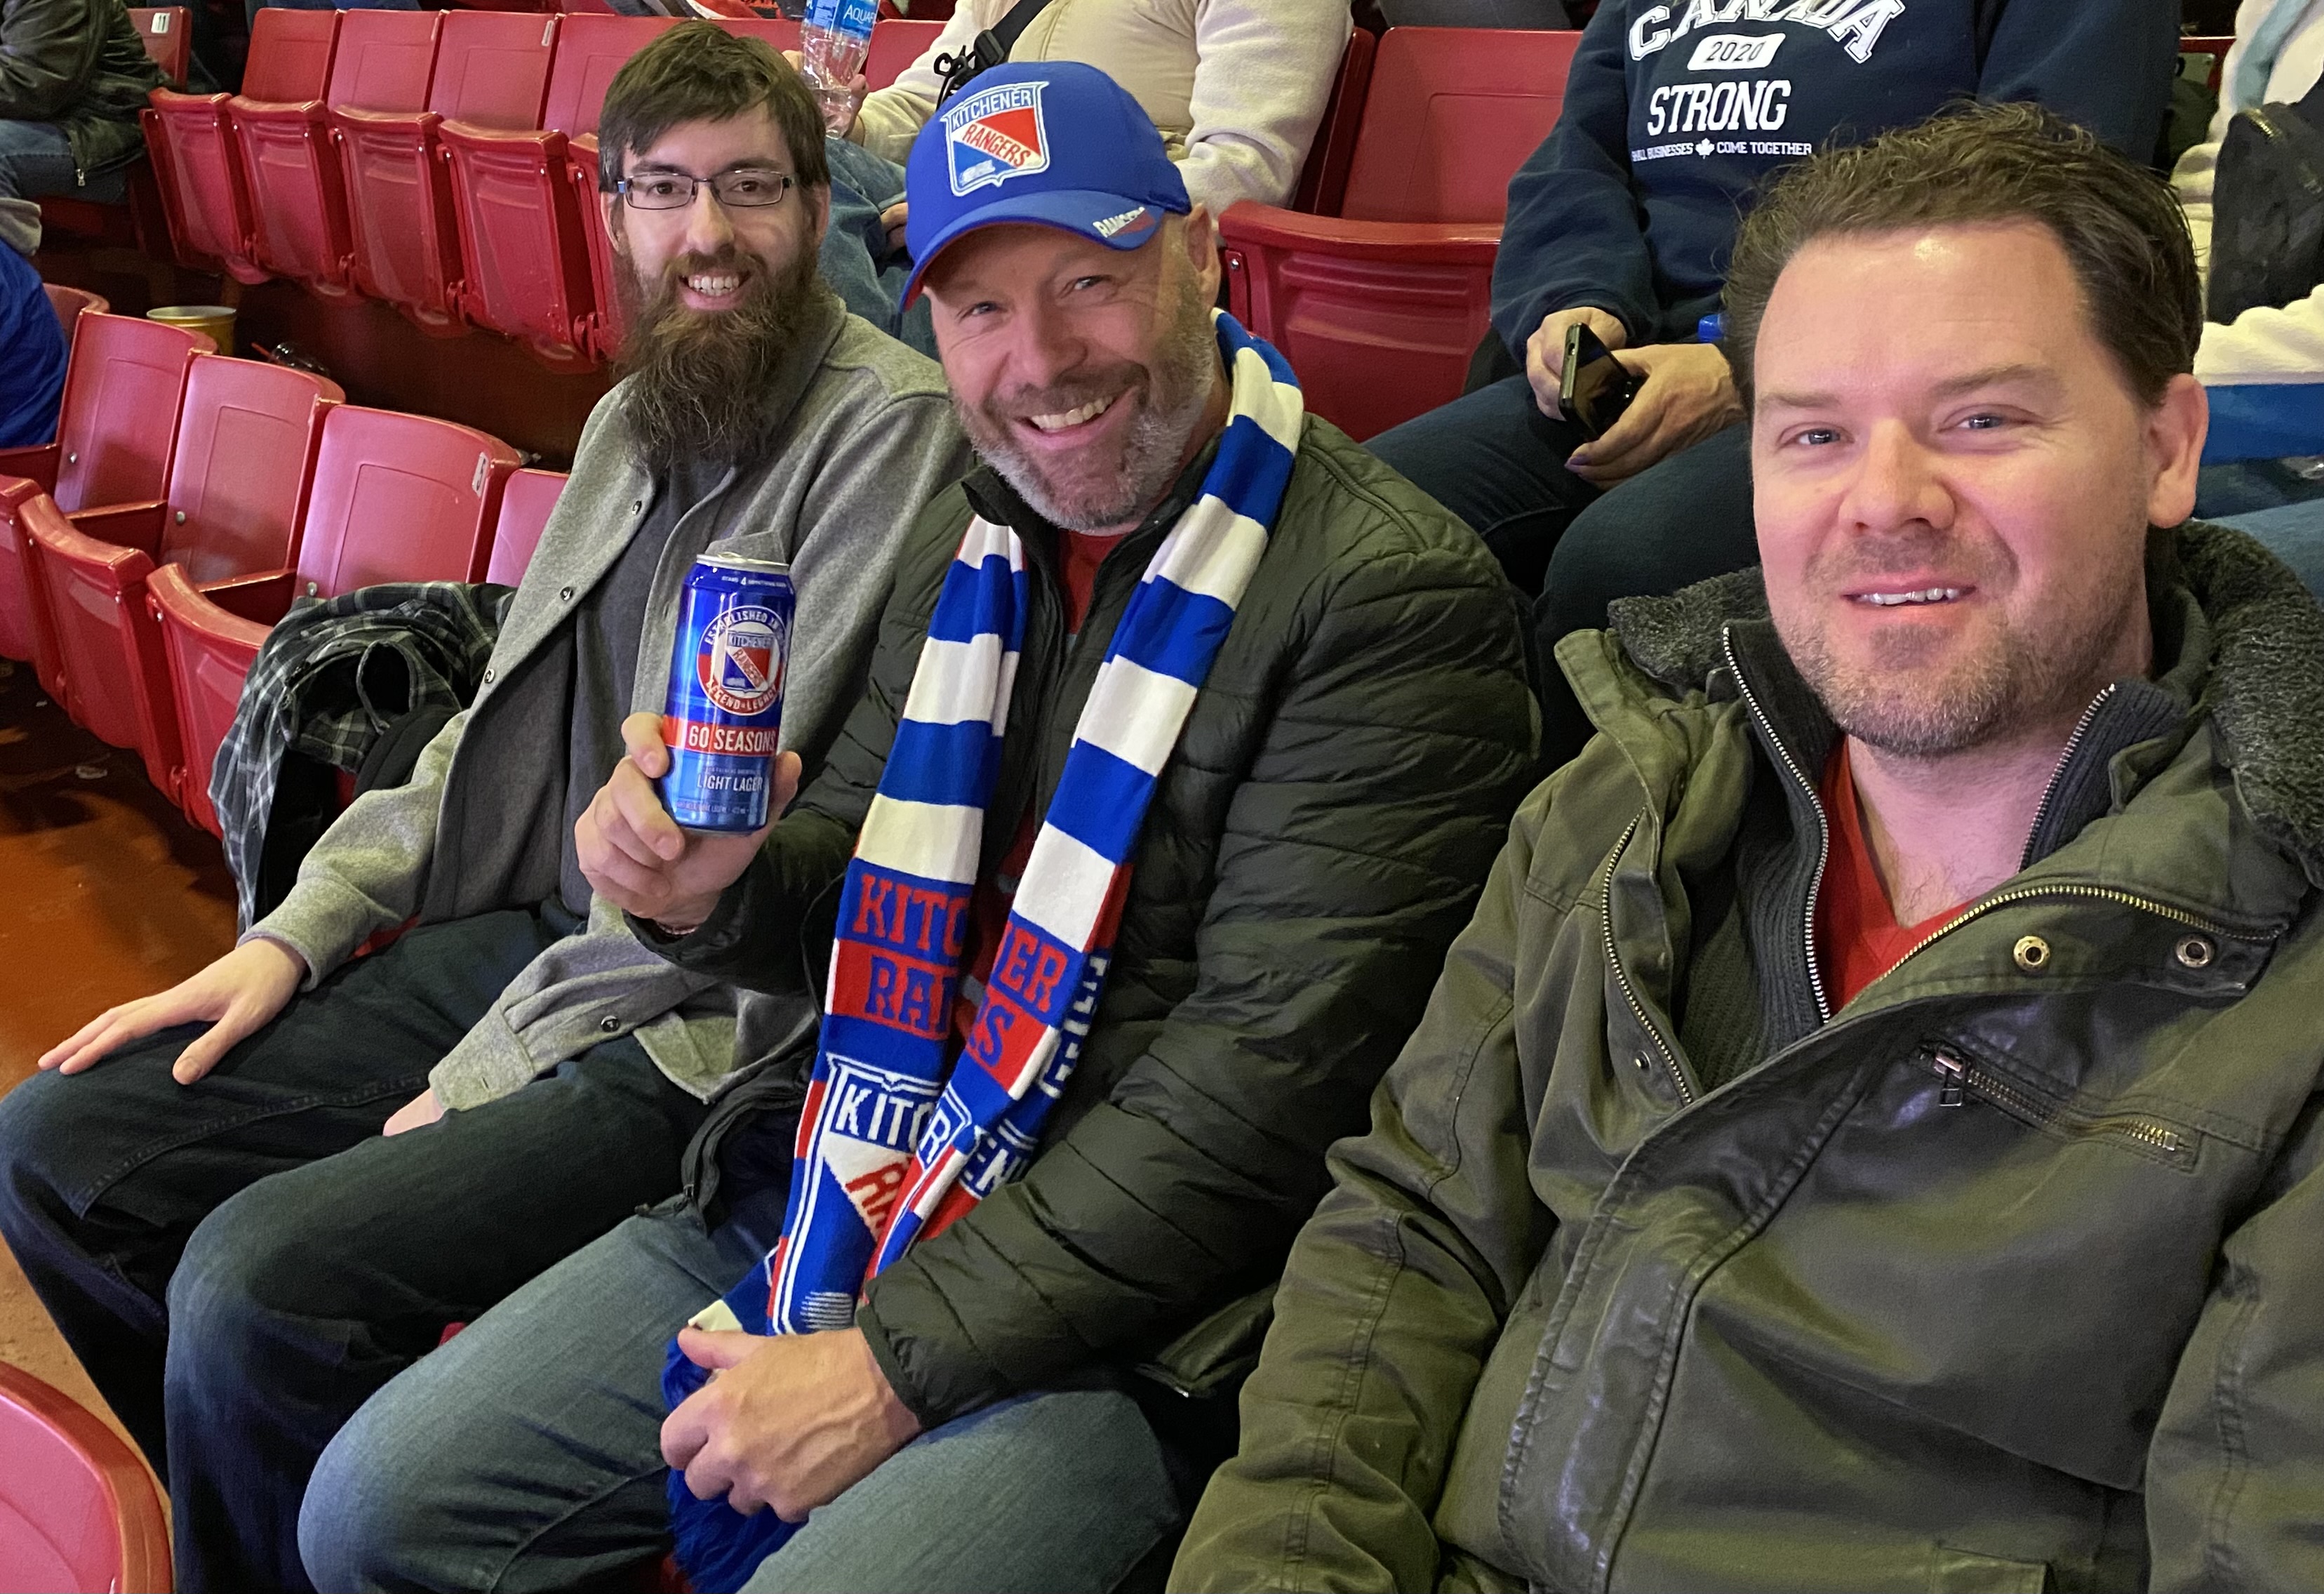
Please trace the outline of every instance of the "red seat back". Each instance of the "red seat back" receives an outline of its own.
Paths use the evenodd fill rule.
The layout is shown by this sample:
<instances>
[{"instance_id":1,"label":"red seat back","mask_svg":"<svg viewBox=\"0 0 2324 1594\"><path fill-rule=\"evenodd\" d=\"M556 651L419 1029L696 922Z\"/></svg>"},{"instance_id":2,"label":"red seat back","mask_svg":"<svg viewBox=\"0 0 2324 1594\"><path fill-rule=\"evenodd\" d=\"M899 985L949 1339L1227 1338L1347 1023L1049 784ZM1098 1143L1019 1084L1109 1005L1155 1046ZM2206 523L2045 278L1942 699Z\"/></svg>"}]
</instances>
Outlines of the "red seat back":
<instances>
[{"instance_id":1,"label":"red seat back","mask_svg":"<svg viewBox=\"0 0 2324 1594\"><path fill-rule=\"evenodd\" d=\"M282 569L290 564L321 426L327 411L346 399L337 384L297 369L256 361L197 355L190 367L170 475L159 562L180 562L197 584Z\"/></svg>"},{"instance_id":2,"label":"red seat back","mask_svg":"<svg viewBox=\"0 0 2324 1594\"><path fill-rule=\"evenodd\" d=\"M337 11L309 11L264 6L253 21L242 89L243 98L268 102L302 102L322 98L329 79L334 47L342 16Z\"/></svg>"},{"instance_id":3,"label":"red seat back","mask_svg":"<svg viewBox=\"0 0 2324 1594\"><path fill-rule=\"evenodd\" d=\"M882 17L875 22L863 70L869 88L874 90L890 86L932 46L945 26L940 21Z\"/></svg>"},{"instance_id":4,"label":"red seat back","mask_svg":"<svg viewBox=\"0 0 2324 1594\"><path fill-rule=\"evenodd\" d=\"M1291 201L1292 209L1314 214L1338 215L1342 203L1374 67L1377 42L1374 35L1360 27L1352 32Z\"/></svg>"},{"instance_id":5,"label":"red seat back","mask_svg":"<svg viewBox=\"0 0 2324 1594\"><path fill-rule=\"evenodd\" d=\"M509 477L502 501L485 580L509 586L518 585L537 545L550 513L567 479L566 474L532 469L519 469Z\"/></svg>"},{"instance_id":6,"label":"red seat back","mask_svg":"<svg viewBox=\"0 0 2324 1594\"><path fill-rule=\"evenodd\" d=\"M2231 36L2184 36L2179 42L2181 74L2199 82L2213 93L2219 91L2225 59L2234 42Z\"/></svg>"},{"instance_id":7,"label":"red seat back","mask_svg":"<svg viewBox=\"0 0 2324 1594\"><path fill-rule=\"evenodd\" d=\"M362 9L344 14L326 98L330 106L380 111L418 111L426 108L442 19L440 13Z\"/></svg>"},{"instance_id":8,"label":"red seat back","mask_svg":"<svg viewBox=\"0 0 2324 1594\"><path fill-rule=\"evenodd\" d=\"M182 88L186 83L190 60L189 8L182 6L152 8L134 7L127 8L149 57L160 68L171 84Z\"/></svg>"},{"instance_id":9,"label":"red seat back","mask_svg":"<svg viewBox=\"0 0 2324 1594\"><path fill-rule=\"evenodd\" d=\"M150 1477L134 1451L96 1416L28 1373L0 1364L0 1588L149 1589L170 1588L172 1579L167 1525Z\"/></svg>"},{"instance_id":10,"label":"red seat back","mask_svg":"<svg viewBox=\"0 0 2324 1594\"><path fill-rule=\"evenodd\" d=\"M53 283L43 283L45 293L69 346L72 338L78 317L88 310L103 314L110 310L107 300L88 291Z\"/></svg>"},{"instance_id":11,"label":"red seat back","mask_svg":"<svg viewBox=\"0 0 2324 1594\"><path fill-rule=\"evenodd\" d=\"M197 352L211 351L211 340L201 334L137 318L84 312L76 327L59 425L60 453L55 498L69 512L106 505L155 500L161 496L189 361Z\"/></svg>"},{"instance_id":12,"label":"red seat back","mask_svg":"<svg viewBox=\"0 0 2324 1594\"><path fill-rule=\"evenodd\" d=\"M517 456L507 445L482 432L443 420L342 404L326 417L297 560L298 594L327 598L381 581L479 580L487 567L490 536L506 478L517 467Z\"/></svg>"},{"instance_id":13,"label":"red seat back","mask_svg":"<svg viewBox=\"0 0 2324 1594\"><path fill-rule=\"evenodd\" d=\"M561 24L540 126L573 136L595 131L608 84L629 58L678 22L675 18L585 14L567 16Z\"/></svg>"},{"instance_id":14,"label":"red seat back","mask_svg":"<svg viewBox=\"0 0 2324 1594\"><path fill-rule=\"evenodd\" d=\"M720 19L719 25L726 31L738 36L761 39L779 52L801 50L801 29L799 22L779 18L763 18L759 20Z\"/></svg>"},{"instance_id":15,"label":"red seat back","mask_svg":"<svg viewBox=\"0 0 2324 1594\"><path fill-rule=\"evenodd\" d=\"M538 128L559 23L558 16L519 12L457 11L445 14L427 109L445 117L484 127L521 129Z\"/></svg>"},{"instance_id":16,"label":"red seat back","mask_svg":"<svg viewBox=\"0 0 2324 1594\"><path fill-rule=\"evenodd\" d=\"M1379 42L1341 214L1350 218L1388 221L1499 221L1505 216L1508 181L1555 125L1579 32L1546 31L1392 28Z\"/></svg>"}]
</instances>

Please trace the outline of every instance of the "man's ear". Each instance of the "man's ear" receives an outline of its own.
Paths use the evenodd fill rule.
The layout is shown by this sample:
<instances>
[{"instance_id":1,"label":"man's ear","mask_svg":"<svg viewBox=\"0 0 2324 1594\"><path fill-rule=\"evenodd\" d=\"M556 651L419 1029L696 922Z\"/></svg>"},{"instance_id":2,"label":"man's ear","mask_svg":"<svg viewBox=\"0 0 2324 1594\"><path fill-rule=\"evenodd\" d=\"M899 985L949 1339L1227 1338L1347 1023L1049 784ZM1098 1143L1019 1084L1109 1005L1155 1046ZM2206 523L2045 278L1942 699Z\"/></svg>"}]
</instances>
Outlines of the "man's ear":
<instances>
[{"instance_id":1,"label":"man's ear","mask_svg":"<svg viewBox=\"0 0 2324 1594\"><path fill-rule=\"evenodd\" d=\"M620 194L613 191L601 191L599 196L601 222L618 253L622 243L622 230L615 218L615 209L622 201Z\"/></svg>"},{"instance_id":2,"label":"man's ear","mask_svg":"<svg viewBox=\"0 0 2324 1594\"><path fill-rule=\"evenodd\" d=\"M1204 205L1196 202L1184 219L1183 229L1188 259L1201 282L1205 302L1216 301L1223 269L1213 219Z\"/></svg>"},{"instance_id":3,"label":"man's ear","mask_svg":"<svg viewBox=\"0 0 2324 1594\"><path fill-rule=\"evenodd\" d=\"M811 244L818 251L827 231L830 213L830 189L826 186L807 190L812 199Z\"/></svg>"},{"instance_id":4,"label":"man's ear","mask_svg":"<svg viewBox=\"0 0 2324 1594\"><path fill-rule=\"evenodd\" d=\"M2166 528L2180 524L2193 514L2201 455L2208 431L2208 396L2201 384L2190 374L2174 375L2146 419L2145 440L2150 466L2154 473L2149 492L2148 518L2151 524Z\"/></svg>"}]
</instances>

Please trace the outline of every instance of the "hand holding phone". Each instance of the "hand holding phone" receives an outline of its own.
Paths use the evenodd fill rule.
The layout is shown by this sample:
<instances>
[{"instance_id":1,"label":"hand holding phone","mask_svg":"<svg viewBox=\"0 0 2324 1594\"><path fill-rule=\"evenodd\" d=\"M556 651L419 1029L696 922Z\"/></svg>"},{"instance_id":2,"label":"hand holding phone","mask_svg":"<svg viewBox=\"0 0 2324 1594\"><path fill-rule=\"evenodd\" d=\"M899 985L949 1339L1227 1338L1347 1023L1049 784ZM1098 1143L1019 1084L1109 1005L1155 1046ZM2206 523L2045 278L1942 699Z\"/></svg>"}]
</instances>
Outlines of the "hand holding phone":
<instances>
[{"instance_id":1,"label":"hand holding phone","mask_svg":"<svg viewBox=\"0 0 2324 1594\"><path fill-rule=\"evenodd\" d=\"M1611 429L1643 385L1645 377L1625 367L1587 324L1578 320L1567 328L1560 385L1559 406L1562 415L1579 427L1589 440L1597 440Z\"/></svg>"}]
</instances>

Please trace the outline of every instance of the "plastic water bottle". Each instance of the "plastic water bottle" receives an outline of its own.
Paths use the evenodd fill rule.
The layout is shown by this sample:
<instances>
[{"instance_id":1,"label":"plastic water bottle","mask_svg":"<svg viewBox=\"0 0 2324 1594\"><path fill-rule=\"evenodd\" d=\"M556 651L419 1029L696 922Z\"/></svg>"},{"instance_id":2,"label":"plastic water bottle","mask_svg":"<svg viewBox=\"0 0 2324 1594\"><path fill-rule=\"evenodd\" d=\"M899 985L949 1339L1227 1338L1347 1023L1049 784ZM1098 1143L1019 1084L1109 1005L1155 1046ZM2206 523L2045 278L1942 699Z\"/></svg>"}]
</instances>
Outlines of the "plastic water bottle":
<instances>
[{"instance_id":1,"label":"plastic water bottle","mask_svg":"<svg viewBox=\"0 0 2324 1594\"><path fill-rule=\"evenodd\" d=\"M803 75L816 100L828 131L839 133L851 124L856 110L848 86L862 73L877 12L877 0L812 0L801 24Z\"/></svg>"}]
</instances>

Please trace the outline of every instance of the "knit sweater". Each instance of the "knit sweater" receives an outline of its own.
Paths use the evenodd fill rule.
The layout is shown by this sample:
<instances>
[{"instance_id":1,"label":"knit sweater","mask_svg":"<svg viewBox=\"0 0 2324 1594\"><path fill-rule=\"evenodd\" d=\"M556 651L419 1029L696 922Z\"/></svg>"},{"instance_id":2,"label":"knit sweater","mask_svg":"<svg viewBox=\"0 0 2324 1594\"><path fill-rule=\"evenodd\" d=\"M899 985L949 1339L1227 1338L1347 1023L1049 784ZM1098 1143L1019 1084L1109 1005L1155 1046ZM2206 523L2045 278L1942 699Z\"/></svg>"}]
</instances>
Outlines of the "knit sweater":
<instances>
[{"instance_id":1,"label":"knit sweater","mask_svg":"<svg viewBox=\"0 0 2324 1594\"><path fill-rule=\"evenodd\" d=\"M2195 373L2209 390L2214 418L2205 461L2312 453L2324 449L2324 287L2286 307L2248 309L2231 324L2207 323L2198 352ZM2219 152L2232 116L2266 103L2297 103L2314 87L2324 70L2324 0L2243 0L2236 17L2236 42L2224 62L2219 103L2206 141L2185 153L2172 176L2207 276L2213 224L2213 190ZM2259 71L2244 70L2255 37L2263 29L2274 48L2272 63L2252 63ZM2274 13L2298 13L2288 23Z\"/></svg>"},{"instance_id":2,"label":"knit sweater","mask_svg":"<svg viewBox=\"0 0 2324 1594\"><path fill-rule=\"evenodd\" d=\"M1073 60L1104 70L1133 96L1159 129L1194 201L1217 215L1240 199L1286 204L1321 119L1352 25L1347 0L1053 0L1017 41L1010 60L1022 62ZM934 65L937 55L962 52L1011 10L1015 0L962 0L936 42L892 85L868 95L848 136L874 153L902 164L919 129L933 116L942 84Z\"/></svg>"}]
</instances>

